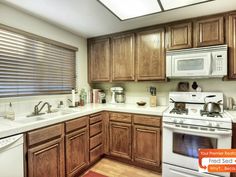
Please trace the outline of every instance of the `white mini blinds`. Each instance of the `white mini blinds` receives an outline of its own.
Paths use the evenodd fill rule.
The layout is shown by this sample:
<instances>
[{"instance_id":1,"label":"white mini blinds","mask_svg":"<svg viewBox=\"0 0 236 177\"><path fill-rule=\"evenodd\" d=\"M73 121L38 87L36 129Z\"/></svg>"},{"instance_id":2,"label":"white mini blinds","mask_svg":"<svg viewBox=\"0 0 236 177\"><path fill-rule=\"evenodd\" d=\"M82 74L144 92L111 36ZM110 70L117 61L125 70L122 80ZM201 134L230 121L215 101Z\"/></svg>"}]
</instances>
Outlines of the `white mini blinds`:
<instances>
[{"instance_id":1,"label":"white mini blinds","mask_svg":"<svg viewBox=\"0 0 236 177\"><path fill-rule=\"evenodd\" d=\"M0 97L20 96L27 95L56 94L69 93L75 86L75 54L76 48L72 49L65 48L56 44L56 41L51 42L51 40L42 37L32 37L33 35L28 36L26 32L22 32L18 33L16 29L12 31L4 26L0 25Z\"/></svg>"},{"instance_id":2,"label":"white mini blinds","mask_svg":"<svg viewBox=\"0 0 236 177\"><path fill-rule=\"evenodd\" d=\"M143 16L152 14L169 10L173 9L201 3L206 2L213 1L211 0L97 0L100 2L107 8L116 16L121 20L125 20L129 19Z\"/></svg>"}]
</instances>

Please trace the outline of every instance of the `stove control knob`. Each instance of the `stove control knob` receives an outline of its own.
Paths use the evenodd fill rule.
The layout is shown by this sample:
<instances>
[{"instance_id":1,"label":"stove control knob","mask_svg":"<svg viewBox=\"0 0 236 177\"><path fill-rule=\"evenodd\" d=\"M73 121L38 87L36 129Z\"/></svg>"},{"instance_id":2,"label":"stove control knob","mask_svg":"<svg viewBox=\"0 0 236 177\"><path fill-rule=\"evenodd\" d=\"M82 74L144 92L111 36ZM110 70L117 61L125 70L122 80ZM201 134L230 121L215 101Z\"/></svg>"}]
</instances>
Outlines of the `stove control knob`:
<instances>
[{"instance_id":1,"label":"stove control knob","mask_svg":"<svg viewBox=\"0 0 236 177\"><path fill-rule=\"evenodd\" d=\"M185 122L182 120L180 120L179 123L182 124Z\"/></svg>"},{"instance_id":2,"label":"stove control knob","mask_svg":"<svg viewBox=\"0 0 236 177\"><path fill-rule=\"evenodd\" d=\"M208 122L208 126L211 127L213 126L211 122Z\"/></svg>"}]
</instances>

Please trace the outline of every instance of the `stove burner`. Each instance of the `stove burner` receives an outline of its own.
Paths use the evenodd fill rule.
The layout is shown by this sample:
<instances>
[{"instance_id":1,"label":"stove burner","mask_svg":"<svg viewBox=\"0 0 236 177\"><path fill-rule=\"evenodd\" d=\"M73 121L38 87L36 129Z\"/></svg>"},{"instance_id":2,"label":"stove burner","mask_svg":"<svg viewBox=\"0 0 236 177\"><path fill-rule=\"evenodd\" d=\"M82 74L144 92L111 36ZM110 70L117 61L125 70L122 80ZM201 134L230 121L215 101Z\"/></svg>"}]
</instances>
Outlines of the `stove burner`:
<instances>
[{"instance_id":1,"label":"stove burner","mask_svg":"<svg viewBox=\"0 0 236 177\"><path fill-rule=\"evenodd\" d=\"M169 112L171 113L180 114L184 114L188 115L188 109L184 108L185 109L174 108Z\"/></svg>"},{"instance_id":2,"label":"stove burner","mask_svg":"<svg viewBox=\"0 0 236 177\"><path fill-rule=\"evenodd\" d=\"M209 117L213 117L218 118L218 117L223 118L221 114L222 113L216 112L210 112L202 110L200 112L201 116L207 115L205 116Z\"/></svg>"}]
</instances>

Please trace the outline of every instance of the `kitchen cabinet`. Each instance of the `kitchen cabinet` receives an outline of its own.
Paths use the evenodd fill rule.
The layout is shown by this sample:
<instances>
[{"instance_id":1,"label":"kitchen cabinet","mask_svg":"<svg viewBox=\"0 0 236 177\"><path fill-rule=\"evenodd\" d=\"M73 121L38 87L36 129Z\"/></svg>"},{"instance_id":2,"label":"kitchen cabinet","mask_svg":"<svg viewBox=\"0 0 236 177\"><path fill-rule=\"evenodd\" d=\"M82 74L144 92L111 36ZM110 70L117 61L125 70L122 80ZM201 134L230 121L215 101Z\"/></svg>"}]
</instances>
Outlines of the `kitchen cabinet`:
<instances>
[{"instance_id":1,"label":"kitchen cabinet","mask_svg":"<svg viewBox=\"0 0 236 177\"><path fill-rule=\"evenodd\" d=\"M89 73L89 78L90 82L106 82L110 81L110 42L109 38L104 38L102 39L93 39L88 41L88 49Z\"/></svg>"},{"instance_id":2,"label":"kitchen cabinet","mask_svg":"<svg viewBox=\"0 0 236 177\"><path fill-rule=\"evenodd\" d=\"M224 19L225 18L222 16L217 17L205 18L197 20L194 23L194 46L196 47L200 47L214 45L224 44Z\"/></svg>"},{"instance_id":3,"label":"kitchen cabinet","mask_svg":"<svg viewBox=\"0 0 236 177\"><path fill-rule=\"evenodd\" d=\"M128 33L130 34L125 34L114 36L113 36L111 40L111 44L112 72L112 81L133 81L135 78L135 73L134 69L135 65L135 37L133 33Z\"/></svg>"},{"instance_id":4,"label":"kitchen cabinet","mask_svg":"<svg viewBox=\"0 0 236 177\"><path fill-rule=\"evenodd\" d=\"M44 128L30 132L27 133L27 145L28 147L27 152L28 156L27 156L28 177L64 177L65 175L64 162L64 128L63 124L60 124L56 125Z\"/></svg>"},{"instance_id":5,"label":"kitchen cabinet","mask_svg":"<svg viewBox=\"0 0 236 177\"><path fill-rule=\"evenodd\" d=\"M103 112L103 122L104 128L103 126L104 130L103 128L104 135L103 133L104 143L104 154L108 155L110 154L110 150L109 146L110 148L109 141L109 119L110 121L109 116L109 112Z\"/></svg>"},{"instance_id":6,"label":"kitchen cabinet","mask_svg":"<svg viewBox=\"0 0 236 177\"><path fill-rule=\"evenodd\" d=\"M142 164L151 165L156 167L160 167L161 163L161 136L160 119L159 117L155 117L139 115L134 115L133 137L133 153L134 161Z\"/></svg>"},{"instance_id":7,"label":"kitchen cabinet","mask_svg":"<svg viewBox=\"0 0 236 177\"><path fill-rule=\"evenodd\" d=\"M168 25L167 28L167 32L166 36L167 40L167 49L169 50L178 49L191 48L192 46L192 22L183 22L185 23L180 23Z\"/></svg>"},{"instance_id":8,"label":"kitchen cabinet","mask_svg":"<svg viewBox=\"0 0 236 177\"><path fill-rule=\"evenodd\" d=\"M88 144L89 140L88 135L88 117L82 117L65 123L66 131L66 136L65 140L66 148L66 176L69 177L73 177L78 175L78 173L82 171L88 164L89 155L88 148Z\"/></svg>"},{"instance_id":9,"label":"kitchen cabinet","mask_svg":"<svg viewBox=\"0 0 236 177\"><path fill-rule=\"evenodd\" d=\"M89 146L90 159L90 163L94 163L95 162L101 158L104 152L104 146L103 129L103 113L101 112L96 114L90 115L89 120L90 127L89 134L90 145Z\"/></svg>"},{"instance_id":10,"label":"kitchen cabinet","mask_svg":"<svg viewBox=\"0 0 236 177\"><path fill-rule=\"evenodd\" d=\"M236 79L236 29L236 13L234 13L229 15L227 21L228 21L227 26L227 41L229 49L229 62L228 75L229 79Z\"/></svg>"},{"instance_id":11,"label":"kitchen cabinet","mask_svg":"<svg viewBox=\"0 0 236 177\"><path fill-rule=\"evenodd\" d=\"M132 135L131 116L130 114L112 113L110 115L110 155L122 158L131 160L132 156L131 152L132 140Z\"/></svg>"},{"instance_id":12,"label":"kitchen cabinet","mask_svg":"<svg viewBox=\"0 0 236 177\"><path fill-rule=\"evenodd\" d=\"M137 33L136 55L137 65L137 80L164 80L165 78L165 56L164 35L164 30L165 29L161 28L160 29L156 29L152 30L144 31Z\"/></svg>"}]
</instances>

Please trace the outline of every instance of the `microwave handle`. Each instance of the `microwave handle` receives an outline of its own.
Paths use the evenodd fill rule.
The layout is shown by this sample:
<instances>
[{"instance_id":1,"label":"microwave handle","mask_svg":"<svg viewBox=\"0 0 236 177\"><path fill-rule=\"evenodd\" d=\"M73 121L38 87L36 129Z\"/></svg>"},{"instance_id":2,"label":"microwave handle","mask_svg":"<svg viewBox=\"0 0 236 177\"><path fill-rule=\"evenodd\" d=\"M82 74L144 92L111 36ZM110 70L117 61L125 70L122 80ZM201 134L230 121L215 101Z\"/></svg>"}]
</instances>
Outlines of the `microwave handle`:
<instances>
[{"instance_id":1,"label":"microwave handle","mask_svg":"<svg viewBox=\"0 0 236 177\"><path fill-rule=\"evenodd\" d=\"M209 76L212 72L212 53L207 54L209 55L209 74L208 72Z\"/></svg>"}]
</instances>

